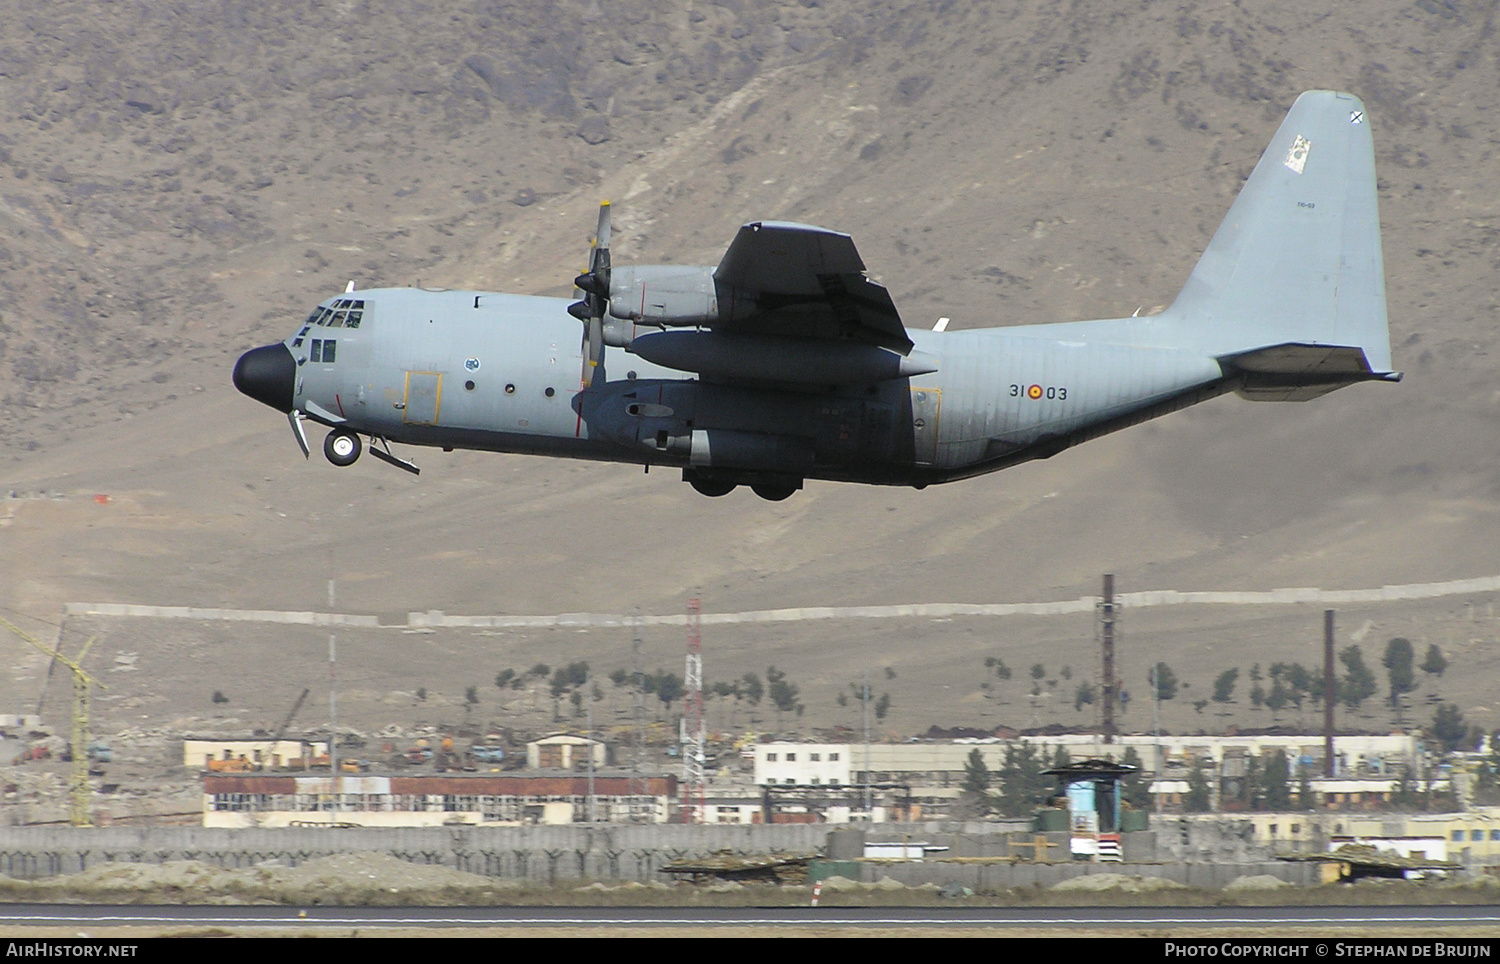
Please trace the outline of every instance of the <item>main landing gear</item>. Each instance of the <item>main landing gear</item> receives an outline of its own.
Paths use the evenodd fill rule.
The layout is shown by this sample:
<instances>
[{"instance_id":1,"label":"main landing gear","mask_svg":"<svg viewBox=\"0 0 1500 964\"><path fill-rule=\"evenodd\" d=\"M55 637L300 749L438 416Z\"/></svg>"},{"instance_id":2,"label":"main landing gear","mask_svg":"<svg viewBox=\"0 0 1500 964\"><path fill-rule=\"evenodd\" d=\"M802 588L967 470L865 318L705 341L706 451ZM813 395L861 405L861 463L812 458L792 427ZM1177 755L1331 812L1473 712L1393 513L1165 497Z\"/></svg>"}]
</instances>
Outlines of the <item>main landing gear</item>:
<instances>
[{"instance_id":1,"label":"main landing gear","mask_svg":"<svg viewBox=\"0 0 1500 964\"><path fill-rule=\"evenodd\" d=\"M689 469L684 471L684 479L700 494L711 497L719 497L729 494L741 483L748 484L754 493L761 498L770 501L784 501L801 488L801 479L789 476L756 473L752 475L710 472L697 469Z\"/></svg>"}]
</instances>

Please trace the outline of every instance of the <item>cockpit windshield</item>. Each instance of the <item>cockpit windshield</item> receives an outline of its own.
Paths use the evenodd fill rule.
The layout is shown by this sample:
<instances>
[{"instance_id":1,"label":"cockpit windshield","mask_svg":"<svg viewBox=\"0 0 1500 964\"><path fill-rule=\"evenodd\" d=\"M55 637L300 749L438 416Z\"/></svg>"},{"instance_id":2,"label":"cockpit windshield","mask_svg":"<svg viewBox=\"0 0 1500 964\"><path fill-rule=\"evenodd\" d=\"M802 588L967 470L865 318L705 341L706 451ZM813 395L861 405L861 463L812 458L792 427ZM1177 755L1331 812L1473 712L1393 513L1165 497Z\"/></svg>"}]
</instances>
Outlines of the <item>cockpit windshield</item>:
<instances>
[{"instance_id":1,"label":"cockpit windshield","mask_svg":"<svg viewBox=\"0 0 1500 964\"><path fill-rule=\"evenodd\" d=\"M363 320L366 306L363 299L339 299L331 303L317 307L308 318L306 324L310 326L359 328Z\"/></svg>"}]
</instances>

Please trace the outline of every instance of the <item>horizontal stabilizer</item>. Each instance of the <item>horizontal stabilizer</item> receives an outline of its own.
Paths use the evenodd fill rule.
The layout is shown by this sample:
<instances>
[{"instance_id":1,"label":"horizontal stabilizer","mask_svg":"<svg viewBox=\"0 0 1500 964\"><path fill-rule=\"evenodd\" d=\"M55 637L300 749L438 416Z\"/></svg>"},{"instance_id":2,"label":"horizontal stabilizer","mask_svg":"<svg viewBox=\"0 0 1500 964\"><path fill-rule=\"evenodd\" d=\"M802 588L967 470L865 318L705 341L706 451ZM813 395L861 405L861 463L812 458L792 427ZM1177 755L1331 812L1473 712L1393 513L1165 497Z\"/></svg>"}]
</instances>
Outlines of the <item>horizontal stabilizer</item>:
<instances>
[{"instance_id":1,"label":"horizontal stabilizer","mask_svg":"<svg viewBox=\"0 0 1500 964\"><path fill-rule=\"evenodd\" d=\"M1246 399L1268 401L1300 401L1312 399L1347 385L1370 380L1400 381L1401 373L1372 370L1364 349L1350 346L1331 346L1301 343L1287 343L1224 356L1219 359L1227 374L1238 374L1241 380L1236 393Z\"/></svg>"}]
</instances>

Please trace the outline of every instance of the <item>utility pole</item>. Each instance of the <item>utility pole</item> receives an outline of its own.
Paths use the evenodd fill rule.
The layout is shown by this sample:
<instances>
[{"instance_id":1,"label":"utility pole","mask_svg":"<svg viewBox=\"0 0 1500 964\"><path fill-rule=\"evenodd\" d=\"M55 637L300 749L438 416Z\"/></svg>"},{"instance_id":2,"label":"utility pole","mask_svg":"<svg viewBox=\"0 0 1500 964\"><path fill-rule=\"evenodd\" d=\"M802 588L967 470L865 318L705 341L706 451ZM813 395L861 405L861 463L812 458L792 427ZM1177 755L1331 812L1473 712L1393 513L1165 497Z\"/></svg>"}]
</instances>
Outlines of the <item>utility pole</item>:
<instances>
[{"instance_id":1,"label":"utility pole","mask_svg":"<svg viewBox=\"0 0 1500 964\"><path fill-rule=\"evenodd\" d=\"M631 799L630 818L632 822L650 822L650 815L635 803L646 795L646 784L643 769L646 736L645 730L644 679L642 664L642 619L640 609L637 605L631 614L632 636L632 669L633 691L632 703L633 723L633 753L630 792Z\"/></svg>"},{"instance_id":2,"label":"utility pole","mask_svg":"<svg viewBox=\"0 0 1500 964\"><path fill-rule=\"evenodd\" d=\"M1103 587L1099 613L1102 653L1102 728L1103 742L1107 744L1113 743L1116 733L1115 715L1116 685L1114 661L1115 627L1117 615L1114 599L1114 574L1106 573L1103 577Z\"/></svg>"},{"instance_id":3,"label":"utility pole","mask_svg":"<svg viewBox=\"0 0 1500 964\"><path fill-rule=\"evenodd\" d=\"M597 822L597 803L594 755L595 740L593 706L593 700L589 698L587 713L588 741L588 822L593 823Z\"/></svg>"},{"instance_id":4,"label":"utility pole","mask_svg":"<svg viewBox=\"0 0 1500 964\"><path fill-rule=\"evenodd\" d=\"M873 822L872 806L871 771L870 722L869 716L870 690L868 671L868 666L864 669L861 697L864 749L863 791L865 818L867 822Z\"/></svg>"},{"instance_id":5,"label":"utility pole","mask_svg":"<svg viewBox=\"0 0 1500 964\"><path fill-rule=\"evenodd\" d=\"M1334 749L1334 712L1335 692L1334 631L1334 610L1325 610L1324 631L1324 656L1325 670L1324 693L1325 777L1332 778L1336 776Z\"/></svg>"},{"instance_id":6,"label":"utility pole","mask_svg":"<svg viewBox=\"0 0 1500 964\"><path fill-rule=\"evenodd\" d=\"M683 794L682 817L684 823L698 823L703 822L706 796L704 767L705 753L705 727L703 715L701 637L700 623L701 600L696 596L689 600L687 618L687 649L684 684L685 692L680 738L683 756Z\"/></svg>"},{"instance_id":7,"label":"utility pole","mask_svg":"<svg viewBox=\"0 0 1500 964\"><path fill-rule=\"evenodd\" d=\"M330 823L335 823L337 819L336 815L340 808L340 776L337 746L336 710L337 706L336 687L336 634L331 633L329 637L330 730L329 756L332 796L330 814ZM336 603L335 580L330 578L327 586L328 606L330 614L334 611Z\"/></svg>"}]
</instances>

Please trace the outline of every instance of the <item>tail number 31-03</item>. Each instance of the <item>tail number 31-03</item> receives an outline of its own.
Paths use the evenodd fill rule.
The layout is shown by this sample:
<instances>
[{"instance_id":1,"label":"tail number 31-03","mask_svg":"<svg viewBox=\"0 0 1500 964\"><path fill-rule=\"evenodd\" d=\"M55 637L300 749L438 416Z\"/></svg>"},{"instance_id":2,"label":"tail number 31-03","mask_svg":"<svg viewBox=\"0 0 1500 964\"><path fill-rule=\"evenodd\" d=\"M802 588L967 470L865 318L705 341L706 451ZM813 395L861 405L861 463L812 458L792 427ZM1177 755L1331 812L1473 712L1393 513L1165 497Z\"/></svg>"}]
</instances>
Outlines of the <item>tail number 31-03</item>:
<instances>
[{"instance_id":1,"label":"tail number 31-03","mask_svg":"<svg viewBox=\"0 0 1500 964\"><path fill-rule=\"evenodd\" d=\"M1037 384L1026 385L1012 383L1009 387L1009 397L1023 397L1033 400L1039 400L1044 398L1050 400L1066 400L1068 396L1068 391L1066 387L1052 386L1044 386Z\"/></svg>"}]
</instances>

